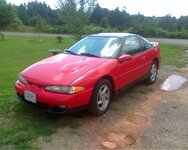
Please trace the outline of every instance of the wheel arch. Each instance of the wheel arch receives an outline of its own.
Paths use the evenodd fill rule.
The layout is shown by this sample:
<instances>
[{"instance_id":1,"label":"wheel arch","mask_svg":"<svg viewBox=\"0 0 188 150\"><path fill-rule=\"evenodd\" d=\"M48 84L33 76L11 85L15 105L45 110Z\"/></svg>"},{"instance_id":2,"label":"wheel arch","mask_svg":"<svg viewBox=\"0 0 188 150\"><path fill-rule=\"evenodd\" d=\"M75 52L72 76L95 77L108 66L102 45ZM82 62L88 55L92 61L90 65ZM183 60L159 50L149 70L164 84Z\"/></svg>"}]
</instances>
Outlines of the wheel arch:
<instances>
[{"instance_id":1,"label":"wheel arch","mask_svg":"<svg viewBox=\"0 0 188 150\"><path fill-rule=\"evenodd\" d=\"M109 80L112 86L112 91L114 96L115 92L115 84L113 79L110 75L107 75L103 76L99 79L98 80L96 83L99 81L103 79L105 79Z\"/></svg>"},{"instance_id":2,"label":"wheel arch","mask_svg":"<svg viewBox=\"0 0 188 150\"><path fill-rule=\"evenodd\" d=\"M97 116L102 115L108 110L110 103L112 97L113 97L114 92L113 88L114 90L114 85L113 78L111 76L107 75L103 76L96 81L95 86L93 90L92 96L89 103L89 108L88 108L90 112L91 113ZM100 88L98 88L102 86L101 85L105 84L103 83L107 83L109 84L110 82L111 86L112 87L110 87L112 91L112 93L110 92L111 93L109 101L107 107L106 105L104 110L100 110L98 105L100 104L97 103L98 91Z\"/></svg>"},{"instance_id":3,"label":"wheel arch","mask_svg":"<svg viewBox=\"0 0 188 150\"><path fill-rule=\"evenodd\" d=\"M157 64L157 69L159 69L159 60L156 56L152 61L156 62Z\"/></svg>"}]
</instances>

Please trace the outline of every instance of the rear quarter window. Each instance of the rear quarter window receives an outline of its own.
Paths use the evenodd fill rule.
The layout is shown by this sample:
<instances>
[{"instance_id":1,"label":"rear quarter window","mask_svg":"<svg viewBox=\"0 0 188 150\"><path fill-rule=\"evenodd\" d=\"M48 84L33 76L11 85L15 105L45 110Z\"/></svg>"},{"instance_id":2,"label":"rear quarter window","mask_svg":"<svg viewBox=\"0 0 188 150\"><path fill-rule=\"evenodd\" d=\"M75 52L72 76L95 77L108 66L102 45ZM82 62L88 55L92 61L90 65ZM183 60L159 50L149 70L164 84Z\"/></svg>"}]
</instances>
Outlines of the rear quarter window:
<instances>
[{"instance_id":1,"label":"rear quarter window","mask_svg":"<svg viewBox=\"0 0 188 150\"><path fill-rule=\"evenodd\" d=\"M141 37L139 37L139 41L143 51L144 51L148 50L152 48L152 44L146 39Z\"/></svg>"}]
</instances>

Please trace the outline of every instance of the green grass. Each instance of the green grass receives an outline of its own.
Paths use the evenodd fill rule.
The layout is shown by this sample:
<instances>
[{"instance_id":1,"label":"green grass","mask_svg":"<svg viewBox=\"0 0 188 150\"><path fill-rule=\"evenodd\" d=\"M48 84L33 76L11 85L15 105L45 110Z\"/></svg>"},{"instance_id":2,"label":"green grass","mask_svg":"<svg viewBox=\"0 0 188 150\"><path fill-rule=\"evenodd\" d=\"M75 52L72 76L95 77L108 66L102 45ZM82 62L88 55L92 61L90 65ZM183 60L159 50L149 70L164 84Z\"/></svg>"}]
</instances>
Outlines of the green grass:
<instances>
[{"instance_id":1,"label":"green grass","mask_svg":"<svg viewBox=\"0 0 188 150\"><path fill-rule=\"evenodd\" d=\"M27 107L19 102L15 97L14 84L20 71L37 61L52 55L47 51L50 49L63 49L67 48L76 41L72 39L64 39L63 44L58 44L55 37L41 37L39 40L39 37L33 37L11 36L6 36L4 41L0 41L0 149L16 149L22 149L31 148L31 141L42 135L44 136L51 134L56 131L57 127L63 127L67 124L63 121L59 121L56 119L52 119L46 114L34 109ZM70 125L72 123L69 121ZM9 114L13 113L13 115Z\"/></svg>"},{"instance_id":2,"label":"green grass","mask_svg":"<svg viewBox=\"0 0 188 150\"><path fill-rule=\"evenodd\" d=\"M14 84L20 71L37 61L52 55L47 50L54 49L63 49L67 48L75 42L75 40L66 38L62 44L58 44L55 37L38 37L10 36L6 36L4 41L0 41L0 149L27 149L32 148L32 142L36 139L41 136L47 136L53 134L58 128L62 128L67 126L75 132L79 129L81 125L73 119L72 120L68 120L62 116L61 119L52 117L45 113L41 112L36 109L31 108L19 102L15 97ZM161 45L162 65L171 65L182 66L183 64L176 60L183 55L183 51L181 51L179 46L169 45L165 44ZM131 97L136 97L141 94L146 94L151 90L147 88L132 91L129 95ZM119 111L116 107L114 111Z\"/></svg>"},{"instance_id":3,"label":"green grass","mask_svg":"<svg viewBox=\"0 0 188 150\"><path fill-rule=\"evenodd\" d=\"M181 51L181 46L175 45L164 44L160 44L161 50L161 65L171 65L175 66L179 68L184 66L186 63L187 62L181 59L182 54L183 56L185 52L182 49Z\"/></svg>"},{"instance_id":4,"label":"green grass","mask_svg":"<svg viewBox=\"0 0 188 150\"><path fill-rule=\"evenodd\" d=\"M139 99L141 95L144 95L153 91L153 89L152 88L147 86L148 87L141 86L143 87L138 87L138 89L132 89L134 90L131 89L127 90L127 94L128 98L132 99L133 100Z\"/></svg>"},{"instance_id":5,"label":"green grass","mask_svg":"<svg viewBox=\"0 0 188 150\"><path fill-rule=\"evenodd\" d=\"M8 36L5 41L0 41L0 88L1 96L0 111L0 115L3 113L7 112L9 108L15 104L15 99L14 82L15 82L20 71L21 71L28 66L38 61L51 55L48 51L48 50L53 49L62 49L62 50L69 47L74 41L73 39L64 39L63 44L58 44L56 38L54 37L48 38L50 37L41 37L39 40L39 37L34 37L14 36Z\"/></svg>"},{"instance_id":6,"label":"green grass","mask_svg":"<svg viewBox=\"0 0 188 150\"><path fill-rule=\"evenodd\" d=\"M57 128L61 128L65 127L70 124L70 125L74 122L69 121L63 122L65 121L58 120L57 118L53 118L44 113L37 111L34 109L30 108L26 108L23 104L19 104L15 109L14 112L8 114L3 117L0 123L0 147L3 149L8 149L10 145L11 149L27 149L31 148L32 140L42 135L47 136L55 132Z\"/></svg>"}]
</instances>

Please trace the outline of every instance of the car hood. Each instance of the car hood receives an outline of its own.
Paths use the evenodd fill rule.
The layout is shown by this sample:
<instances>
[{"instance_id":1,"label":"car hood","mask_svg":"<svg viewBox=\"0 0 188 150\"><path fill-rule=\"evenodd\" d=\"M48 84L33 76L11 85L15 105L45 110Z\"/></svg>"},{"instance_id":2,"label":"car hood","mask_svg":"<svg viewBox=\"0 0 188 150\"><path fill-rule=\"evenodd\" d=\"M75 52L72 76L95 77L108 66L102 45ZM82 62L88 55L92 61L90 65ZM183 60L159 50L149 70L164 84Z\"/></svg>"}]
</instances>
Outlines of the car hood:
<instances>
[{"instance_id":1,"label":"car hood","mask_svg":"<svg viewBox=\"0 0 188 150\"><path fill-rule=\"evenodd\" d=\"M64 54L60 54L43 60L39 62L34 64L26 69L21 73L28 81L34 84L43 85L68 85L76 79L90 70L102 64L107 61L108 61L108 59L102 58L88 57L84 56L80 56Z\"/></svg>"}]
</instances>

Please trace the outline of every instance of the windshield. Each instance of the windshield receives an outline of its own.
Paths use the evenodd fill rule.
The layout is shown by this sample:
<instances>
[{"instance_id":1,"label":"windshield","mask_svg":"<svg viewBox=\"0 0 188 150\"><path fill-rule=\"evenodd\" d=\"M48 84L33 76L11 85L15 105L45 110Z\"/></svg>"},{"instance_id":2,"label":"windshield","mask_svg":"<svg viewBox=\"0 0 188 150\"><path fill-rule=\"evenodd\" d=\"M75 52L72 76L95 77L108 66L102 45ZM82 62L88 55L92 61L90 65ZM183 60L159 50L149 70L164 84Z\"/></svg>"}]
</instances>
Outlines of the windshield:
<instances>
[{"instance_id":1,"label":"windshield","mask_svg":"<svg viewBox=\"0 0 188 150\"><path fill-rule=\"evenodd\" d=\"M122 39L121 38L103 37L94 37L90 36L83 39L75 44L70 48L66 51L72 54L87 56L94 57L102 57L113 58L118 53L118 49L120 48L122 41Z\"/></svg>"}]
</instances>

